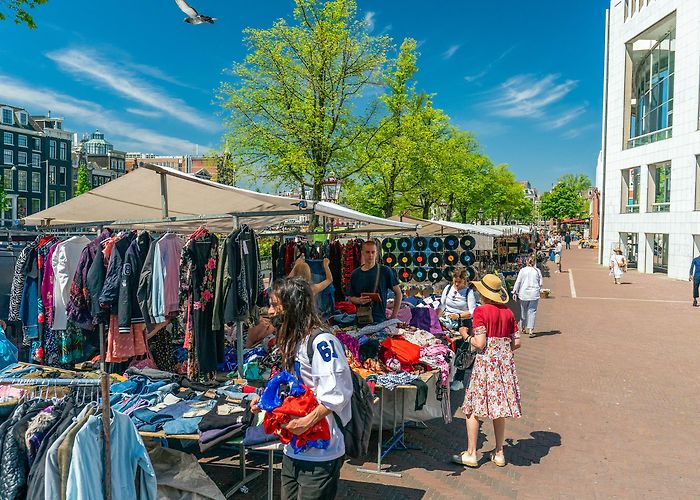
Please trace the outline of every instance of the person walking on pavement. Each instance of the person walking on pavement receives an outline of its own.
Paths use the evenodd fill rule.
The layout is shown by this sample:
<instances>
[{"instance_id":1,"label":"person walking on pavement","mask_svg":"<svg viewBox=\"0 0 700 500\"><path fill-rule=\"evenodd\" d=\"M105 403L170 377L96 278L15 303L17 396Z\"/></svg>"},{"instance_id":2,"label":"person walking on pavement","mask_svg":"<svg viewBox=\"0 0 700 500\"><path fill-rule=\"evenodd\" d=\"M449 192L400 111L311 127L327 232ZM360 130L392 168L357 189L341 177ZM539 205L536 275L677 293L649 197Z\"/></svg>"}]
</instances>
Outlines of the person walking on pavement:
<instances>
[{"instance_id":1,"label":"person walking on pavement","mask_svg":"<svg viewBox=\"0 0 700 500\"><path fill-rule=\"evenodd\" d=\"M480 419L492 419L494 428L495 440L495 447L489 459L501 468L506 465L503 447L505 435L505 419L509 417L518 418L522 416L519 385L517 377L513 351L521 347L521 342L517 323L512 312L507 306L509 296L499 277L493 274L487 274L479 281L473 281L472 284L481 295L482 305L475 310L473 317L473 335L469 336L466 328L461 328L460 333L464 339L479 351L474 362L468 390L461 408L467 419L467 450L452 456L452 462L469 467L478 467L477 449Z\"/></svg>"},{"instance_id":2,"label":"person walking on pavement","mask_svg":"<svg viewBox=\"0 0 700 500\"><path fill-rule=\"evenodd\" d=\"M700 295L700 255L692 259L689 275L690 273L689 281L693 282L693 306L698 307L698 298Z\"/></svg>"},{"instance_id":3,"label":"person walking on pavement","mask_svg":"<svg viewBox=\"0 0 700 500\"><path fill-rule=\"evenodd\" d=\"M521 330L528 334L530 338L534 337L534 329L535 321L543 279L540 270L535 266L536 260L534 256L530 256L527 260L527 265L520 270L516 279L513 290L513 299L519 301L521 313Z\"/></svg>"},{"instance_id":4,"label":"person walking on pavement","mask_svg":"<svg viewBox=\"0 0 700 500\"><path fill-rule=\"evenodd\" d=\"M561 240L557 240L556 245L554 249L555 255L555 263L557 267L556 273L561 273L561 261L562 257L563 247Z\"/></svg>"},{"instance_id":5,"label":"person walking on pavement","mask_svg":"<svg viewBox=\"0 0 700 500\"><path fill-rule=\"evenodd\" d=\"M565 244L566 249L570 249L572 247L570 246L571 240L571 234L567 232L564 238Z\"/></svg>"},{"instance_id":6,"label":"person walking on pavement","mask_svg":"<svg viewBox=\"0 0 700 500\"><path fill-rule=\"evenodd\" d=\"M615 248L609 264L610 272L609 274L614 278L614 284L621 284L621 280L623 276L626 269L627 263L626 259L622 254L622 250L619 248Z\"/></svg>"}]
</instances>

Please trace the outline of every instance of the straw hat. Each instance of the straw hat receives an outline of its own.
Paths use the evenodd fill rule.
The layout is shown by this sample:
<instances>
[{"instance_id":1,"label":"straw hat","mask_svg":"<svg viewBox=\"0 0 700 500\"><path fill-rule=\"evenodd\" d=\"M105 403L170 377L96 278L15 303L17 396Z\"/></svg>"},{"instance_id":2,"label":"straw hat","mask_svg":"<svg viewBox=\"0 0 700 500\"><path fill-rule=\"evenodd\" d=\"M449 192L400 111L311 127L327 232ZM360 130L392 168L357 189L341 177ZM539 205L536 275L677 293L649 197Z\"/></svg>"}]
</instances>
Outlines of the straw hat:
<instances>
[{"instance_id":1,"label":"straw hat","mask_svg":"<svg viewBox=\"0 0 700 500\"><path fill-rule=\"evenodd\" d=\"M510 299L508 292L505 289L499 277L493 274L487 274L479 281L471 281L482 297L485 297L497 303L503 304L507 303Z\"/></svg>"}]
</instances>

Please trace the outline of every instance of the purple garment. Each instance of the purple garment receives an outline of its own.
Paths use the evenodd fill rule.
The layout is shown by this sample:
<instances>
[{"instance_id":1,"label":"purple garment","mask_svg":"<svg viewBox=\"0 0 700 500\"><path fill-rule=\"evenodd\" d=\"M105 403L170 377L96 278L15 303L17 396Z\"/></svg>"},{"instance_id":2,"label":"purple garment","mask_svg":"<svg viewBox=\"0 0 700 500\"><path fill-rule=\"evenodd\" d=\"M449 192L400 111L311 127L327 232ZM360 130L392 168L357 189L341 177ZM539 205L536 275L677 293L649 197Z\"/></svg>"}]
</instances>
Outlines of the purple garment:
<instances>
[{"instance_id":1,"label":"purple garment","mask_svg":"<svg viewBox=\"0 0 700 500\"><path fill-rule=\"evenodd\" d=\"M412 308L412 317L410 323L410 325L434 334L442 333L442 327L439 321L437 311L431 308Z\"/></svg>"},{"instance_id":2,"label":"purple garment","mask_svg":"<svg viewBox=\"0 0 700 500\"><path fill-rule=\"evenodd\" d=\"M111 235L110 229L104 229L97 237L82 250L71 288L70 297L66 308L67 312L68 318L81 328L91 330L94 328L92 320L92 315L90 311L90 297L87 288L87 278L88 272L103 241Z\"/></svg>"},{"instance_id":3,"label":"purple garment","mask_svg":"<svg viewBox=\"0 0 700 500\"><path fill-rule=\"evenodd\" d=\"M347 350L351 353L355 360L359 362L359 340L341 331L336 332L336 336L341 342Z\"/></svg>"},{"instance_id":4,"label":"purple garment","mask_svg":"<svg viewBox=\"0 0 700 500\"><path fill-rule=\"evenodd\" d=\"M56 242L49 250L44 261L43 278L41 282L41 288L40 293L44 311L46 324L51 328L53 324L53 297L54 277L52 259L54 253L60 242Z\"/></svg>"},{"instance_id":5,"label":"purple garment","mask_svg":"<svg viewBox=\"0 0 700 500\"><path fill-rule=\"evenodd\" d=\"M180 263L184 244L180 238L174 233L166 233L158 242L158 244L164 277L164 312L166 316L179 312L180 274Z\"/></svg>"}]
</instances>

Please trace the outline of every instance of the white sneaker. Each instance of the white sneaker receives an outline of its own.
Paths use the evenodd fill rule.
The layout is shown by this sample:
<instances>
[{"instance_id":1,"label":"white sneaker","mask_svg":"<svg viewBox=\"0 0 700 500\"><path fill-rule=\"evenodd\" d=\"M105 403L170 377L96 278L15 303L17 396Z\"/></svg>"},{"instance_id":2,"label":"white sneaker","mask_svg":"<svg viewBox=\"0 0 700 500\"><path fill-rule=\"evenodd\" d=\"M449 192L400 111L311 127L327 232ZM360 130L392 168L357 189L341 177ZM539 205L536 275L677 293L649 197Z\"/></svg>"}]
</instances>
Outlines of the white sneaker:
<instances>
[{"instance_id":1,"label":"white sneaker","mask_svg":"<svg viewBox=\"0 0 700 500\"><path fill-rule=\"evenodd\" d=\"M460 380L454 380L450 386L451 391L459 391L463 389L464 389L464 385L462 381Z\"/></svg>"}]
</instances>

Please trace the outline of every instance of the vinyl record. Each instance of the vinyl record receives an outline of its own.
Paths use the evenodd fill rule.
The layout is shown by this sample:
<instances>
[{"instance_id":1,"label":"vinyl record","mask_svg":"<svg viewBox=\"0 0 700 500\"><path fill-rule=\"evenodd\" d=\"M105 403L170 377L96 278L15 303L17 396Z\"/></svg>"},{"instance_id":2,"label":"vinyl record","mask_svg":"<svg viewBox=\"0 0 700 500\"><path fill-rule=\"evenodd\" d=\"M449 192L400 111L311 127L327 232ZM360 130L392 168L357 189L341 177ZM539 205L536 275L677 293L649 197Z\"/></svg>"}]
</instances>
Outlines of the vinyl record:
<instances>
[{"instance_id":1,"label":"vinyl record","mask_svg":"<svg viewBox=\"0 0 700 500\"><path fill-rule=\"evenodd\" d=\"M469 281L473 281L476 277L476 270L472 267L468 267L467 269L468 279Z\"/></svg>"},{"instance_id":2,"label":"vinyl record","mask_svg":"<svg viewBox=\"0 0 700 500\"><path fill-rule=\"evenodd\" d=\"M422 267L417 267L413 269L413 274L414 280L418 282L422 282L426 280L428 276L428 272L426 268Z\"/></svg>"},{"instance_id":3,"label":"vinyl record","mask_svg":"<svg viewBox=\"0 0 700 500\"><path fill-rule=\"evenodd\" d=\"M411 239L407 237L403 237L398 240L397 245L398 243L398 250L402 252L407 252L411 250L412 246Z\"/></svg>"},{"instance_id":4,"label":"vinyl record","mask_svg":"<svg viewBox=\"0 0 700 500\"><path fill-rule=\"evenodd\" d=\"M447 266L453 266L457 265L459 261L459 257L456 251L451 250L444 253L443 258L444 264Z\"/></svg>"},{"instance_id":5,"label":"vinyl record","mask_svg":"<svg viewBox=\"0 0 700 500\"><path fill-rule=\"evenodd\" d=\"M411 281L412 277L412 273L410 269L408 268L400 268L398 272L398 277L401 282L407 282Z\"/></svg>"},{"instance_id":6,"label":"vinyl record","mask_svg":"<svg viewBox=\"0 0 700 500\"><path fill-rule=\"evenodd\" d=\"M395 239L391 238L387 238L382 241L381 245L384 252L394 252L397 248L397 242Z\"/></svg>"},{"instance_id":7,"label":"vinyl record","mask_svg":"<svg viewBox=\"0 0 700 500\"><path fill-rule=\"evenodd\" d=\"M450 266L451 267L446 267L442 272L443 278L448 281L452 281L453 271L454 273L454 267Z\"/></svg>"},{"instance_id":8,"label":"vinyl record","mask_svg":"<svg viewBox=\"0 0 700 500\"><path fill-rule=\"evenodd\" d=\"M443 263L443 257L442 253L440 253L434 252L436 253L431 253L428 257L428 262L431 267L441 267Z\"/></svg>"},{"instance_id":9,"label":"vinyl record","mask_svg":"<svg viewBox=\"0 0 700 500\"><path fill-rule=\"evenodd\" d=\"M441 281L442 277L442 273L440 269L438 268L430 268L428 271L428 279L434 283Z\"/></svg>"},{"instance_id":10,"label":"vinyl record","mask_svg":"<svg viewBox=\"0 0 700 500\"><path fill-rule=\"evenodd\" d=\"M425 252L418 252L413 254L413 264L417 267L425 266L428 262L428 258Z\"/></svg>"},{"instance_id":11,"label":"vinyl record","mask_svg":"<svg viewBox=\"0 0 700 500\"><path fill-rule=\"evenodd\" d=\"M398 264L403 267L410 266L412 263L412 257L410 253L406 252L400 252L398 256Z\"/></svg>"},{"instance_id":12,"label":"vinyl record","mask_svg":"<svg viewBox=\"0 0 700 500\"><path fill-rule=\"evenodd\" d=\"M420 236L413 238L413 249L417 251L425 251L428 246L427 238Z\"/></svg>"},{"instance_id":13,"label":"vinyl record","mask_svg":"<svg viewBox=\"0 0 700 500\"><path fill-rule=\"evenodd\" d=\"M460 240L460 244L461 248L465 250L469 250L473 249L476 243L476 242L475 238L469 235L464 235Z\"/></svg>"},{"instance_id":14,"label":"vinyl record","mask_svg":"<svg viewBox=\"0 0 700 500\"><path fill-rule=\"evenodd\" d=\"M428 243L428 247L431 251L435 252L439 252L443 250L444 244L443 239L439 237L433 237L429 239Z\"/></svg>"},{"instance_id":15,"label":"vinyl record","mask_svg":"<svg viewBox=\"0 0 700 500\"><path fill-rule=\"evenodd\" d=\"M472 265L475 261L475 256L473 252L469 251L465 251L461 253L460 257L460 261L463 266L467 267Z\"/></svg>"},{"instance_id":16,"label":"vinyl record","mask_svg":"<svg viewBox=\"0 0 700 500\"><path fill-rule=\"evenodd\" d=\"M455 235L449 235L444 238L444 249L449 251L456 250L459 246L459 238Z\"/></svg>"},{"instance_id":17,"label":"vinyl record","mask_svg":"<svg viewBox=\"0 0 700 500\"><path fill-rule=\"evenodd\" d=\"M397 265L398 261L397 256L393 253L385 253L383 256L382 260L384 265L391 267L395 267Z\"/></svg>"}]
</instances>

